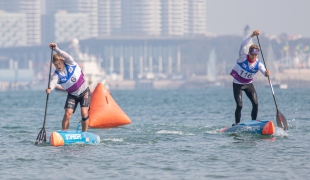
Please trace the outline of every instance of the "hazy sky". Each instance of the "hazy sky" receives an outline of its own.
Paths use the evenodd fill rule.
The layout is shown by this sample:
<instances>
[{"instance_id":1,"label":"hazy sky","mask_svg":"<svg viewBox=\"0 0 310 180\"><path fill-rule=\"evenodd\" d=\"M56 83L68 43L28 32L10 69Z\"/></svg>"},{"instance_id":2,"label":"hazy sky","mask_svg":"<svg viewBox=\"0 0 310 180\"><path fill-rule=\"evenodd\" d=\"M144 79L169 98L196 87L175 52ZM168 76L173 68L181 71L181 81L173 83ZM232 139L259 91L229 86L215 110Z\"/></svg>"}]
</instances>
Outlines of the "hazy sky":
<instances>
[{"instance_id":1,"label":"hazy sky","mask_svg":"<svg viewBox=\"0 0 310 180\"><path fill-rule=\"evenodd\" d=\"M207 29L208 31L218 35L243 35L244 27L248 24L252 30L257 29L264 33L272 35L279 35L283 33L290 35L303 35L301 36L310 38L310 0L207 0Z\"/></svg>"}]
</instances>

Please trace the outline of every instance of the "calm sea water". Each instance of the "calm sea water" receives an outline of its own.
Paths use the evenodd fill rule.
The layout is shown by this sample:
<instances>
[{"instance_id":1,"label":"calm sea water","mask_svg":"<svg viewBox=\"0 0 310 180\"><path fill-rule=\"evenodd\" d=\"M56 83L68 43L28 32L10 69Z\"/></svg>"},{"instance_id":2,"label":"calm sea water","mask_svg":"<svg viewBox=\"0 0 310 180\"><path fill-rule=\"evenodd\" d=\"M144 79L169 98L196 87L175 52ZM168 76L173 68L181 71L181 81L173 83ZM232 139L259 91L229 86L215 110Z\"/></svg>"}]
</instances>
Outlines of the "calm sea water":
<instances>
[{"instance_id":1,"label":"calm sea water","mask_svg":"<svg viewBox=\"0 0 310 180\"><path fill-rule=\"evenodd\" d=\"M181 91L173 90L161 91L157 90L133 91L112 91L113 98L130 118L133 124L116 128L106 129L92 129L88 131L97 134L101 137L100 145L76 145L60 147L44 146L35 146L34 142L43 124L46 95L43 91L9 92L0 92L0 112L1 116L0 129L0 179L129 179L282 179L308 179L310 150L309 138L310 102L309 89L274 89L279 108L289 122L289 130L285 132L278 128L273 136L244 135L244 134L231 135L220 133L219 130L224 126L230 126L234 121L235 104L233 99L232 88L210 88L202 90L187 90ZM52 131L60 129L66 93L52 92L49 99L46 129L48 138ZM259 100L259 111L258 118L271 120L275 123L276 108L269 88L257 88ZM250 120L251 103L243 93L244 107L242 111L242 121ZM70 129L74 130L80 119L79 110L71 119Z\"/></svg>"}]
</instances>

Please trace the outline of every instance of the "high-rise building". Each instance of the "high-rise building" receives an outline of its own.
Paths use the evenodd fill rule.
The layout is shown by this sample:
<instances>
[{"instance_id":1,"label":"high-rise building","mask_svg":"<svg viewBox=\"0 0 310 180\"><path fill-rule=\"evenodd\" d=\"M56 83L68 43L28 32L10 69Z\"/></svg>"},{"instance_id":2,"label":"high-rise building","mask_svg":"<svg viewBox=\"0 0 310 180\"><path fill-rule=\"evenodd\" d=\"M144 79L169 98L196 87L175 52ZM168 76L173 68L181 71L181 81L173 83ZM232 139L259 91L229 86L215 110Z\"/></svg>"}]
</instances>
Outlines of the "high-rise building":
<instances>
[{"instance_id":1,"label":"high-rise building","mask_svg":"<svg viewBox=\"0 0 310 180\"><path fill-rule=\"evenodd\" d=\"M132 1L134 9L132 9L133 13L133 21L134 25L133 30L135 34L139 35L160 36L162 31L162 24L161 19L162 21L161 6L161 0L147 0L149 1L141 0L136 0Z\"/></svg>"},{"instance_id":2,"label":"high-rise building","mask_svg":"<svg viewBox=\"0 0 310 180\"><path fill-rule=\"evenodd\" d=\"M25 14L26 18L26 28L22 28L22 29L26 29L26 33L27 43L28 46L39 45L41 44L41 14L40 9L41 1L39 0L0 0L0 9L9 13L14 13Z\"/></svg>"},{"instance_id":3,"label":"high-rise building","mask_svg":"<svg viewBox=\"0 0 310 180\"><path fill-rule=\"evenodd\" d=\"M82 13L86 15L87 19L87 21L82 25L88 27L88 30L87 37L90 36L89 38L96 37L98 37L98 0L65 0L66 1L60 0L50 0L46 1L46 16L48 17L52 16L56 14L60 11L66 11L69 16L68 18L72 19L72 13L77 13L81 14ZM59 36L55 34L55 39L59 39L57 40L63 39L60 37L56 37ZM62 16L62 18L66 19L66 16ZM83 19L85 18L83 15ZM77 37L73 37L71 38L75 38ZM74 24L69 24L72 25ZM80 28L83 29L85 28Z\"/></svg>"},{"instance_id":4,"label":"high-rise building","mask_svg":"<svg viewBox=\"0 0 310 180\"><path fill-rule=\"evenodd\" d=\"M186 0L165 0L167 1L162 1L162 35L167 36L181 36L185 34L186 30L185 23L187 19L186 9L185 2Z\"/></svg>"},{"instance_id":5,"label":"high-rise building","mask_svg":"<svg viewBox=\"0 0 310 180\"><path fill-rule=\"evenodd\" d=\"M187 13L186 11L187 17L187 19L185 25L187 27L189 35L204 34L207 32L206 27L207 29L206 20L206 0L187 0L186 5Z\"/></svg>"},{"instance_id":6,"label":"high-rise building","mask_svg":"<svg viewBox=\"0 0 310 180\"><path fill-rule=\"evenodd\" d=\"M55 41L63 42L69 39L78 38L102 38L112 36L181 36L206 34L207 25L206 18L206 0L86 0L0 0L0 10L10 13L24 14L26 18L24 22L17 26L26 31L27 46L32 46ZM22 43L10 43L19 47ZM81 32L73 31L71 33L71 29L80 30ZM57 13L66 11L66 14L59 14ZM74 18L78 16L82 18L79 20ZM62 19L57 19L56 16L61 16ZM21 27L22 24L27 27ZM58 30L63 28L63 31ZM78 28L77 26L84 26ZM86 26L88 29L85 31Z\"/></svg>"},{"instance_id":7,"label":"high-rise building","mask_svg":"<svg viewBox=\"0 0 310 180\"><path fill-rule=\"evenodd\" d=\"M189 35L206 34L206 0L147 0L149 1L141 0L98 0L99 6L98 10L99 18L99 31L102 36L124 35L139 36L143 35L146 36L178 36Z\"/></svg>"},{"instance_id":8,"label":"high-rise building","mask_svg":"<svg viewBox=\"0 0 310 180\"><path fill-rule=\"evenodd\" d=\"M78 12L76 13L84 13L88 15L88 30L91 37L98 37L98 0L76 0L76 2L78 5ZM64 2L63 0L62 2Z\"/></svg>"},{"instance_id":9,"label":"high-rise building","mask_svg":"<svg viewBox=\"0 0 310 180\"><path fill-rule=\"evenodd\" d=\"M91 37L91 32L89 31L88 16L87 14L83 13L68 13L65 11L61 11L53 15L55 16L54 23L54 33L55 39L54 41L58 43L62 42L66 42L70 41L74 39L78 39L80 40L87 39Z\"/></svg>"},{"instance_id":10,"label":"high-rise building","mask_svg":"<svg viewBox=\"0 0 310 180\"><path fill-rule=\"evenodd\" d=\"M122 11L122 0L98 0L98 27L99 37L105 37L115 35L120 35L122 34L121 30L122 26L122 22L123 16L122 18L122 13L124 14Z\"/></svg>"},{"instance_id":11,"label":"high-rise building","mask_svg":"<svg viewBox=\"0 0 310 180\"><path fill-rule=\"evenodd\" d=\"M20 13L9 13L2 11L0 11L0 48L3 47L25 46L27 45L27 26L26 22L27 20L26 14Z\"/></svg>"}]
</instances>

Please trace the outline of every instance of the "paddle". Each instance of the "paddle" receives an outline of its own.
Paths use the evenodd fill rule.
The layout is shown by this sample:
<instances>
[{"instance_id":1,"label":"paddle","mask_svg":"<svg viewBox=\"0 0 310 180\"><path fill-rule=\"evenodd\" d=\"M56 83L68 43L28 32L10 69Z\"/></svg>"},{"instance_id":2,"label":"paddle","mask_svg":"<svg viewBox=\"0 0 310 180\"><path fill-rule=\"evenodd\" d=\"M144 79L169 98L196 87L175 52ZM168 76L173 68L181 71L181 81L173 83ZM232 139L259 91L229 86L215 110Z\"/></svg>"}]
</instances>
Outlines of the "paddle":
<instances>
[{"instance_id":1,"label":"paddle","mask_svg":"<svg viewBox=\"0 0 310 180\"><path fill-rule=\"evenodd\" d=\"M36 139L35 145L39 145L38 144L43 142L46 143L46 132L45 128L46 120L47 108L48 104L49 94L47 94L46 101L45 112L43 126ZM50 88L50 78L52 63L53 57L53 53L54 47L52 47L51 54L51 58L50 65L48 82L48 88Z\"/></svg>"},{"instance_id":2,"label":"paddle","mask_svg":"<svg viewBox=\"0 0 310 180\"><path fill-rule=\"evenodd\" d=\"M269 85L270 85L272 93L276 108L277 112L276 114L276 118L277 126L284 129L284 130L288 130L288 124L286 119L283 114L282 114L278 108L278 107L274 93L273 87L269 76L268 77ZM267 68L264 58L260 43L258 36L256 36L258 41L259 46L261 53L264 64L266 68L267 71Z\"/></svg>"}]
</instances>

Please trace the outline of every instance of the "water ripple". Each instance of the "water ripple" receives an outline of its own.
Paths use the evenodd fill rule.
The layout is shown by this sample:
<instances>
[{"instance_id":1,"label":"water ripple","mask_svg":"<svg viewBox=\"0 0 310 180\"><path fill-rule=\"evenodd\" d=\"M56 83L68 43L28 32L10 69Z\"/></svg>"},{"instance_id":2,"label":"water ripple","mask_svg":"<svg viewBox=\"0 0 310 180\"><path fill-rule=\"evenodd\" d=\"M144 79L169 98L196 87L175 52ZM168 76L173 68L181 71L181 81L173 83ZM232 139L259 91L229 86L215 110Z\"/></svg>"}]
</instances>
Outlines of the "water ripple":
<instances>
[{"instance_id":1,"label":"water ripple","mask_svg":"<svg viewBox=\"0 0 310 180\"><path fill-rule=\"evenodd\" d=\"M87 145L77 144L69 146L54 147L47 144L34 145L35 139L42 127L46 96L44 92L18 92L14 93L0 92L0 111L5 119L1 118L0 125L1 129L0 154L0 179L113 179L248 179L308 179L309 161L305 158L309 156L308 130L310 125L310 113L305 105L310 102L309 91L301 89L288 89L280 93L276 90L279 107L289 122L289 131L284 131L279 128L275 128L275 134L270 136L243 134L226 134L219 131L223 126L232 125L235 105L232 95L231 89L210 89L205 90L173 91L116 91L112 93L115 100L131 119L132 124L116 128L102 129L92 129L88 131L100 135L101 141L99 145ZM51 93L48 109L46 125L47 137L52 132L60 128L63 111L64 96L56 93ZM274 121L276 112L270 89L257 89L260 100L259 118L270 119ZM242 122L250 118L251 103L244 99L244 107L242 111ZM79 113L75 113L70 121L71 129L75 129L80 119Z\"/></svg>"}]
</instances>

